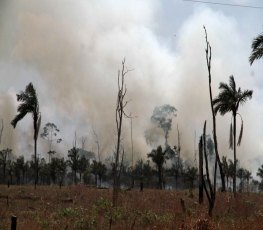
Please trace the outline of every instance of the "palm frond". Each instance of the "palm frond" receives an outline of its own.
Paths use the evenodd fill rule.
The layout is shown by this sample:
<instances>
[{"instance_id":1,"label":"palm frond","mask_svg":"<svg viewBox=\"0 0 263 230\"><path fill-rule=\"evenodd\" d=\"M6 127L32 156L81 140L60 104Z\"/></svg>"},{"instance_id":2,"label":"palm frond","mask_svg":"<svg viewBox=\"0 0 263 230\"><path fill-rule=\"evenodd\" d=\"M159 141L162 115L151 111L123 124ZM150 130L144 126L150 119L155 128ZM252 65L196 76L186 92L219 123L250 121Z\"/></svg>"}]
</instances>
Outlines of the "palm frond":
<instances>
[{"instance_id":1,"label":"palm frond","mask_svg":"<svg viewBox=\"0 0 263 230\"><path fill-rule=\"evenodd\" d=\"M229 85L234 93L235 91L236 93L236 86L235 82L234 77L232 74L229 78Z\"/></svg>"},{"instance_id":2,"label":"palm frond","mask_svg":"<svg viewBox=\"0 0 263 230\"><path fill-rule=\"evenodd\" d=\"M214 110L217 115L217 112L220 112L221 115L224 115L229 112L232 111L232 107L228 104L224 102L221 102L219 103L214 106Z\"/></svg>"},{"instance_id":3,"label":"palm frond","mask_svg":"<svg viewBox=\"0 0 263 230\"><path fill-rule=\"evenodd\" d=\"M11 122L11 125L15 128L17 124L17 122L18 122L22 119L24 118L27 113L28 112L20 112L20 114L19 112Z\"/></svg>"},{"instance_id":4,"label":"palm frond","mask_svg":"<svg viewBox=\"0 0 263 230\"><path fill-rule=\"evenodd\" d=\"M38 96L36 95L36 91L31 81L26 87L25 92L26 94L31 95L34 97Z\"/></svg>"},{"instance_id":5,"label":"palm frond","mask_svg":"<svg viewBox=\"0 0 263 230\"><path fill-rule=\"evenodd\" d=\"M230 86L226 83L222 82L220 82L219 87L220 90L226 92L231 92L232 90Z\"/></svg>"},{"instance_id":6,"label":"palm frond","mask_svg":"<svg viewBox=\"0 0 263 230\"><path fill-rule=\"evenodd\" d=\"M23 102L28 100L29 98L29 97L25 92L21 91L20 94L15 95L17 96L17 101L22 101Z\"/></svg>"},{"instance_id":7,"label":"palm frond","mask_svg":"<svg viewBox=\"0 0 263 230\"><path fill-rule=\"evenodd\" d=\"M253 49L255 49L259 47L263 46L263 33L261 34L260 34L254 39L252 44L251 47Z\"/></svg>"},{"instance_id":8,"label":"palm frond","mask_svg":"<svg viewBox=\"0 0 263 230\"><path fill-rule=\"evenodd\" d=\"M241 104L245 103L248 99L251 99L253 94L253 90L246 90L242 92L241 92L239 96L239 103Z\"/></svg>"},{"instance_id":9,"label":"palm frond","mask_svg":"<svg viewBox=\"0 0 263 230\"><path fill-rule=\"evenodd\" d=\"M18 101L22 102L18 105L17 111L18 113L15 117L11 122L12 126L15 128L18 121L20 121L27 113L38 114L39 112L39 107L37 95L34 87L32 83L29 83L26 87L25 91L21 91L20 94L17 94L17 101Z\"/></svg>"},{"instance_id":10,"label":"palm frond","mask_svg":"<svg viewBox=\"0 0 263 230\"><path fill-rule=\"evenodd\" d=\"M252 65L255 60L262 58L263 54L263 48L259 48L253 51L252 52L252 53L249 59L250 65Z\"/></svg>"},{"instance_id":11,"label":"palm frond","mask_svg":"<svg viewBox=\"0 0 263 230\"><path fill-rule=\"evenodd\" d=\"M263 54L263 34L261 34L257 36L253 41L251 46L252 50L252 52L249 58L250 65L252 65L255 60L262 58Z\"/></svg>"},{"instance_id":12,"label":"palm frond","mask_svg":"<svg viewBox=\"0 0 263 230\"><path fill-rule=\"evenodd\" d=\"M26 103L22 103L18 105L17 111L20 113L26 113L24 112L29 113L30 113L34 110L33 109L32 105Z\"/></svg>"},{"instance_id":13,"label":"palm frond","mask_svg":"<svg viewBox=\"0 0 263 230\"><path fill-rule=\"evenodd\" d=\"M241 117L241 127L239 136L237 145L240 146L242 138L243 132L243 120Z\"/></svg>"}]
</instances>

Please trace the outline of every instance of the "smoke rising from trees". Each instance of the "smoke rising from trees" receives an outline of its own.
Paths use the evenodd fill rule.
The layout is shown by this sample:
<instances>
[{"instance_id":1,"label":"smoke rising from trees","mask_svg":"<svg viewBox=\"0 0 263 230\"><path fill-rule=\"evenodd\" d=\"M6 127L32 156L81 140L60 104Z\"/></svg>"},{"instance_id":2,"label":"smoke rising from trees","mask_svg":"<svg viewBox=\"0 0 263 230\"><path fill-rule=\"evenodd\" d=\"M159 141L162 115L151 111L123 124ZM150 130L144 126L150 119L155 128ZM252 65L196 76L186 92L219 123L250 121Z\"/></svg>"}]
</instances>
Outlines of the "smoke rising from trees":
<instances>
[{"instance_id":1,"label":"smoke rising from trees","mask_svg":"<svg viewBox=\"0 0 263 230\"><path fill-rule=\"evenodd\" d=\"M158 19L164 7L159 1L95 1L51 0L43 1L25 0L9 1L5 0L0 2L0 78L2 82L0 88L0 102L1 106L0 117L4 119L3 143L14 149L15 154L30 153L31 149L28 145L32 145L32 137L28 127L32 128L31 119L26 119L20 123L15 133L11 129L10 121L16 110L15 94L24 89L27 84L32 81L36 87L42 112L42 124L53 122L60 126L64 142L55 152L66 156L67 150L71 148L75 130L78 136L88 136L87 148L97 148L92 136L92 126L95 126L100 138L100 151L105 158L113 152L116 134L114 126L114 109L116 101L116 92L117 72L122 59L126 58L127 68L132 69L126 81L128 91L127 98L131 100L127 107L127 113L137 114L137 118L133 120L134 152L138 157L145 157L152 149L145 143L144 132L152 127L150 120L154 107L164 104L170 104L175 106L178 112L167 143L176 144L176 123L180 125L182 153L182 157L194 159L194 132L201 133L203 119L210 119L209 100L207 86L207 76L205 62L203 24L207 28L214 53L212 66L214 95L216 95L219 82L226 81L231 74L236 75L236 80L241 87L253 88L255 92L255 100L251 101L242 111L246 131L243 144L238 152L240 157L254 164L254 159L260 157L263 147L260 141L263 135L261 117L263 105L260 99L262 83L259 83L261 69L256 66L251 69L248 59L252 37L260 32L251 33L244 38L244 28L239 26L235 18L204 6L195 9L176 29L176 37L171 33L171 38L165 40L161 35L164 25ZM219 153L230 156L230 151L225 144L228 140L228 128L224 124L231 118L218 116L219 124L218 136L219 142ZM130 126L128 118L124 123L123 140L128 153L130 150ZM47 156L45 143L39 140L40 153ZM211 133L211 121L208 120L207 132ZM179 23L170 21L171 25Z\"/></svg>"}]
</instances>

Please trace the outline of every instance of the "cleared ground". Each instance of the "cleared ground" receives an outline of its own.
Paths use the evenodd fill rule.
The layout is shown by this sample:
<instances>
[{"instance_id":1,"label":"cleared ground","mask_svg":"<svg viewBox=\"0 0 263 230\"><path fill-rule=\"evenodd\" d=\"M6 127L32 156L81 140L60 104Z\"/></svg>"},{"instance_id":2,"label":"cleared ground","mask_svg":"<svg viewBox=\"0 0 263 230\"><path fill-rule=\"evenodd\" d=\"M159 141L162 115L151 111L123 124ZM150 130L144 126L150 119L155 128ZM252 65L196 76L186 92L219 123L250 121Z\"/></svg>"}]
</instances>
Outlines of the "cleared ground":
<instances>
[{"instance_id":1,"label":"cleared ground","mask_svg":"<svg viewBox=\"0 0 263 230\"><path fill-rule=\"evenodd\" d=\"M236 199L229 193L217 193L217 200L212 219L207 216L207 204L199 205L196 190L192 193L186 190L177 192L174 190L169 191L149 190L145 190L141 192L137 190L125 191L121 191L119 195L119 206L115 210L111 206L112 189L99 189L82 186L69 186L60 188L56 186L38 186L36 190L31 186L12 186L8 189L7 186L0 186L0 229L10 229L12 214L17 216L17 230L54 229L111 229L130 229L239 229L263 229L263 194L239 193ZM183 211L180 199L184 199L186 211ZM6 197L8 195L8 206Z\"/></svg>"}]
</instances>

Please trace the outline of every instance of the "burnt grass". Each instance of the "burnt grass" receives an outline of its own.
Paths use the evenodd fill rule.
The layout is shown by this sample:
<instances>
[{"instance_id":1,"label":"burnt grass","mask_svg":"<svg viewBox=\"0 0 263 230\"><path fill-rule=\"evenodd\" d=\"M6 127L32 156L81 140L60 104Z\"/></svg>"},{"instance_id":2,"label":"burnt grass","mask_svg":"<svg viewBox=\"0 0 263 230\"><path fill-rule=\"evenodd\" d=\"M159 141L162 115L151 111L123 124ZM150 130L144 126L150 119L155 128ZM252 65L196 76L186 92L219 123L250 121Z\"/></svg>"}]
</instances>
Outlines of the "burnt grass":
<instances>
[{"instance_id":1,"label":"burnt grass","mask_svg":"<svg viewBox=\"0 0 263 230\"><path fill-rule=\"evenodd\" d=\"M58 187L56 186L38 186L36 190L31 186L12 186L8 189L7 186L0 185L0 229L10 229L12 215L17 216L17 230L30 229L30 230L51 229L136 229L218 229L263 229L263 195L252 193L239 193L235 199L231 193L218 193L212 219L207 216L207 205L206 198L203 205L198 205L198 196L197 191L185 191L144 189L143 193L136 189L128 191L120 191L118 207L112 208L111 203L112 189L100 189L89 187L83 185ZM184 200L186 209L184 213L181 205L181 198ZM6 197L8 195L8 205Z\"/></svg>"}]
</instances>

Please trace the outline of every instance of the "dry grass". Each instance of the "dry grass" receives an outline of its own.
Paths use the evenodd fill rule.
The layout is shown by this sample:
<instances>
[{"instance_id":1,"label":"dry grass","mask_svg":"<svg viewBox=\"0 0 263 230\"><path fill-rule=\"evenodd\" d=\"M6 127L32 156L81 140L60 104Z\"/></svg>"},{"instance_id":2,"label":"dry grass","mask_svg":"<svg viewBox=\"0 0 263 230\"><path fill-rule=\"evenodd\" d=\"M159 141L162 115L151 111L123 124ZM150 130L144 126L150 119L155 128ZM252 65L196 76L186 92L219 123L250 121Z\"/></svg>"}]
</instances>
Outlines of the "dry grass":
<instances>
[{"instance_id":1,"label":"dry grass","mask_svg":"<svg viewBox=\"0 0 263 230\"><path fill-rule=\"evenodd\" d=\"M0 186L0 196L9 196L9 206L7 206L6 199L0 198L0 229L10 229L11 216L16 215L18 219L18 230L28 229L32 230L43 229L110 229L110 219L112 219L112 229L203 229L263 229L263 195L259 194L239 194L235 200L230 193L218 193L214 214L212 219L207 216L207 204L199 205L197 202L198 197L194 193L194 197L189 196L189 191L170 191L146 190L142 193L136 190L130 191L122 191L119 196L119 207L114 210L111 206L111 200L112 190L89 188L85 186L75 186L63 187L60 189L56 186L39 186L36 190L31 186L12 186L8 188L5 186ZM180 198L185 199L186 211L184 214L180 203Z\"/></svg>"}]
</instances>

